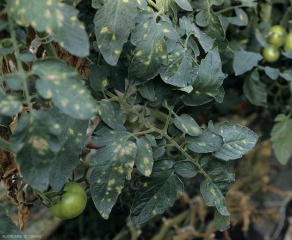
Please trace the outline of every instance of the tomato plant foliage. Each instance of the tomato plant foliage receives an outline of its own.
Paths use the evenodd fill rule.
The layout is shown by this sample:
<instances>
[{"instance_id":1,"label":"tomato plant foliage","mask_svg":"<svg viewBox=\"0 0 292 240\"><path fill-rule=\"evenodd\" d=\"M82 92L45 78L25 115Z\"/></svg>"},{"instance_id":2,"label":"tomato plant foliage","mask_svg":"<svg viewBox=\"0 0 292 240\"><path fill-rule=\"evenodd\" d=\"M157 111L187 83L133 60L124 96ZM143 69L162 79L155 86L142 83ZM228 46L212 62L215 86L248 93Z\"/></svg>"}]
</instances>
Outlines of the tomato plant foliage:
<instances>
[{"instance_id":1,"label":"tomato plant foliage","mask_svg":"<svg viewBox=\"0 0 292 240\"><path fill-rule=\"evenodd\" d=\"M246 77L243 88L247 99L255 105L268 106L265 84L260 81L260 74L265 74L273 81L280 77L291 83L291 70L280 71L275 65L258 66L263 60L260 48L267 46L264 34L256 23L249 20L249 15L258 6L253 0L242 0L236 5L220 0L198 1L176 0L112 0L68 1L10 0L0 2L3 16L0 26L3 31L0 50L2 65L9 61L15 65L10 72L3 72L1 77L0 102L0 124L8 129L10 122L6 118L12 118L16 123L8 142L0 137L0 147L15 154L24 183L34 189L40 199L44 200L49 187L58 192L71 177L74 169L85 169L83 179L89 186L91 196L97 210L103 218L108 219L112 209L128 181L138 182L130 213L133 223L140 224L163 212L175 203L177 197L183 194L184 188L183 179L202 175L205 179L201 184L200 190L207 205L215 208L215 224L221 230L228 228L230 215L226 206L225 197L231 182L235 180L234 174L227 171L226 162L240 158L254 147L259 137L253 131L241 125L224 122L215 127L212 121L204 123L198 121L199 111L208 109L215 103L223 103L224 93L223 82L229 75ZM229 43L225 33L229 27L244 27L251 23L260 47L253 49ZM277 155L285 163L291 154L286 144L279 146L279 141L286 141L285 129L291 125L291 118L279 117L271 135ZM90 64L89 73L85 77L76 66L70 66L66 60L56 53L54 47ZM46 53L40 55L32 51L28 39L29 31L34 30ZM74 7L87 4L91 15L87 18ZM85 158L86 153L92 144L97 149ZM283 52L282 57L291 60L291 52ZM38 37L50 36L54 44ZM229 68L224 72L221 67L227 60ZM285 150L285 157L280 152L280 148ZM232 15L224 14L231 9Z\"/></svg>"}]
</instances>

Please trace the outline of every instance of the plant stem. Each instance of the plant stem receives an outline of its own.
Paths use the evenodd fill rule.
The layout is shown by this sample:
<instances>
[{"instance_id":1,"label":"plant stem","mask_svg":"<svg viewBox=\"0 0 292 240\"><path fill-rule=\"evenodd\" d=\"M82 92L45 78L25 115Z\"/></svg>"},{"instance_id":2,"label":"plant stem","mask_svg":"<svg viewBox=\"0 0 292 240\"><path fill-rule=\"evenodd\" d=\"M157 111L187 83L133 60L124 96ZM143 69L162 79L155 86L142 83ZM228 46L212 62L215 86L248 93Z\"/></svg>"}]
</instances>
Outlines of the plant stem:
<instances>
[{"instance_id":1,"label":"plant stem","mask_svg":"<svg viewBox=\"0 0 292 240\"><path fill-rule=\"evenodd\" d=\"M155 3L151 0L146 0L148 4L155 8L159 13L161 11L157 4Z\"/></svg>"},{"instance_id":2,"label":"plant stem","mask_svg":"<svg viewBox=\"0 0 292 240\"><path fill-rule=\"evenodd\" d=\"M57 53L56 55L55 49L52 44L51 41L50 43L42 44L44 47L46 51L47 55L53 57L58 58ZM36 32L37 34L40 38L44 38L45 37L49 35L45 32Z\"/></svg>"},{"instance_id":3,"label":"plant stem","mask_svg":"<svg viewBox=\"0 0 292 240\"><path fill-rule=\"evenodd\" d=\"M106 94L111 97L110 101L116 101L124 105L127 109L124 109L134 114L139 117L140 121L148 128L147 132L149 131L158 133L159 134L169 141L172 144L189 160L194 163L194 164L205 177L209 180L211 180L210 176L208 175L198 162L189 155L172 137L167 134L167 131L159 129L153 126L150 122L145 119L143 115L142 115L130 106L126 101L126 100L120 98L116 96L110 92L106 90Z\"/></svg>"},{"instance_id":4,"label":"plant stem","mask_svg":"<svg viewBox=\"0 0 292 240\"><path fill-rule=\"evenodd\" d=\"M32 109L31 99L27 82L27 75L23 68L22 63L20 59L20 55L19 48L18 49L16 34L14 28L14 23L10 16L8 16L8 20L10 31L12 41L13 45L14 52L16 60L17 68L18 68L18 72L22 79L23 80L24 92L26 99L26 103L29 108Z\"/></svg>"},{"instance_id":5,"label":"plant stem","mask_svg":"<svg viewBox=\"0 0 292 240\"><path fill-rule=\"evenodd\" d=\"M235 6L231 6L224 9L220 10L214 13L218 15L219 14L224 13L222 12L227 12L227 11L242 7L244 7L244 5L239 5Z\"/></svg>"}]
</instances>

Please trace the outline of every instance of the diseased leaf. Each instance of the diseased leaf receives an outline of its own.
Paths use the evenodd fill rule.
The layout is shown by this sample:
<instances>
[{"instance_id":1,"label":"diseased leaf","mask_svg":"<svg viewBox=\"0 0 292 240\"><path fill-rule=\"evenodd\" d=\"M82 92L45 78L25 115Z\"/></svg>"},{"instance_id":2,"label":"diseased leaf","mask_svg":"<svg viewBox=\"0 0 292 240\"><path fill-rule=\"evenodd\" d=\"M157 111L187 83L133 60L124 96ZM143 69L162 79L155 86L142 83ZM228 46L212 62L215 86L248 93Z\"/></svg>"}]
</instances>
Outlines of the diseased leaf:
<instances>
[{"instance_id":1,"label":"diseased leaf","mask_svg":"<svg viewBox=\"0 0 292 240\"><path fill-rule=\"evenodd\" d=\"M5 93L0 87L0 115L9 116L11 116L19 113L22 109L23 108L21 99L19 96L10 94L5 94Z\"/></svg>"},{"instance_id":2,"label":"diseased leaf","mask_svg":"<svg viewBox=\"0 0 292 240\"><path fill-rule=\"evenodd\" d=\"M61 131L61 127L49 113L45 110L39 110L37 111L32 111L31 113L22 115L19 121L16 129L10 139L13 151L17 153L16 158L17 161L20 166L20 172L28 184L37 189L46 190L49 178L49 172L48 170L55 156L54 152L58 152L61 146L58 137Z\"/></svg>"},{"instance_id":3,"label":"diseased leaf","mask_svg":"<svg viewBox=\"0 0 292 240\"><path fill-rule=\"evenodd\" d=\"M111 144L112 142L119 141L125 141L129 139L132 135L128 132L124 130L118 130L120 129L114 130L112 130L108 128L104 127L99 130L94 132L92 136L92 140L95 145L99 147L105 146Z\"/></svg>"},{"instance_id":4,"label":"diseased leaf","mask_svg":"<svg viewBox=\"0 0 292 240\"><path fill-rule=\"evenodd\" d=\"M281 164L287 164L292 154L292 150L291 146L292 142L292 134L291 136L290 131L292 128L292 121L289 117L282 114L280 116L279 114L275 120L277 122L273 127L271 134L271 139L274 151L276 156L278 160Z\"/></svg>"},{"instance_id":5,"label":"diseased leaf","mask_svg":"<svg viewBox=\"0 0 292 240\"><path fill-rule=\"evenodd\" d=\"M216 133L222 136L224 141L223 145L219 150L214 153L214 156L218 158L226 161L231 160L233 160L241 157L249 151L254 147L258 139L258 137L256 133L246 127L244 127L238 124L233 125L228 123L229 122L224 122L218 126Z\"/></svg>"},{"instance_id":6,"label":"diseased leaf","mask_svg":"<svg viewBox=\"0 0 292 240\"><path fill-rule=\"evenodd\" d=\"M183 132L191 136L198 136L202 134L202 130L201 129L194 119L190 116L186 114L181 114L183 115L179 116L176 115L174 119L174 125Z\"/></svg>"},{"instance_id":7,"label":"diseased leaf","mask_svg":"<svg viewBox=\"0 0 292 240\"><path fill-rule=\"evenodd\" d=\"M177 44L175 49L168 55L168 64L163 66L160 71L160 75L163 81L168 84L179 87L186 87L192 85L193 81L193 74L194 74L193 70L192 61L190 53L179 44Z\"/></svg>"},{"instance_id":8,"label":"diseased leaf","mask_svg":"<svg viewBox=\"0 0 292 240\"><path fill-rule=\"evenodd\" d=\"M194 90L190 94L184 95L182 99L186 105L191 106L197 106L202 105L211 101L215 98L217 101L221 100L221 96L222 92L221 92L223 81L227 75L222 72L222 65L220 57L217 48L213 48L201 62L196 78L194 81L193 86Z\"/></svg>"},{"instance_id":9,"label":"diseased leaf","mask_svg":"<svg viewBox=\"0 0 292 240\"><path fill-rule=\"evenodd\" d=\"M72 173L77 164L79 160L79 156L82 152L82 148L86 138L86 131L88 127L88 120L77 120L72 118L56 109L54 109L49 112L54 118L61 127L61 134L58 136L60 137L61 149L56 155L50 169L50 173L49 180L51 186L55 191L59 191L72 175Z\"/></svg>"},{"instance_id":10,"label":"diseased leaf","mask_svg":"<svg viewBox=\"0 0 292 240\"><path fill-rule=\"evenodd\" d=\"M93 21L95 25L95 34L97 39L98 47L104 58L108 64L112 65L116 65L121 54L124 43L127 42L130 32L134 29L135 25L135 18L138 14L137 8L138 2L137 0L130 0L126 1L118 0L108 0L103 6L98 9L95 16ZM141 2L145 2L144 0Z\"/></svg>"},{"instance_id":11,"label":"diseased leaf","mask_svg":"<svg viewBox=\"0 0 292 240\"><path fill-rule=\"evenodd\" d=\"M136 142L137 148L137 153L135 161L135 164L137 168L143 175L148 176L151 174L154 161L153 156L152 150L151 146L149 142L146 138L138 138Z\"/></svg>"},{"instance_id":12,"label":"diseased leaf","mask_svg":"<svg viewBox=\"0 0 292 240\"><path fill-rule=\"evenodd\" d=\"M104 122L110 127L115 130L116 124L115 112L112 104L110 101L102 99L99 103L99 114Z\"/></svg>"},{"instance_id":13,"label":"diseased leaf","mask_svg":"<svg viewBox=\"0 0 292 240\"><path fill-rule=\"evenodd\" d=\"M183 191L183 184L177 175L173 172L172 168L173 162L168 160L161 160L156 162L155 162L151 176L147 178L146 177L142 178L139 182L139 190L136 192L133 204L131 210L131 218L133 223L138 224L142 223L146 221L155 216L164 212L166 208L173 205L178 196L182 195Z\"/></svg>"},{"instance_id":14,"label":"diseased leaf","mask_svg":"<svg viewBox=\"0 0 292 240\"><path fill-rule=\"evenodd\" d=\"M235 53L233 64L233 68L236 76L241 75L246 72L251 70L254 66L257 66L258 62L263 58L261 54L252 52L244 51L239 51Z\"/></svg>"},{"instance_id":15,"label":"diseased leaf","mask_svg":"<svg viewBox=\"0 0 292 240\"><path fill-rule=\"evenodd\" d=\"M190 178L194 177L197 173L198 170L195 165L191 161L185 160L183 161L179 161L174 164L174 168L175 172L181 176L186 178Z\"/></svg>"},{"instance_id":16,"label":"diseased leaf","mask_svg":"<svg viewBox=\"0 0 292 240\"><path fill-rule=\"evenodd\" d=\"M216 151L221 148L224 142L223 143L223 138L219 135L214 133L207 130L203 130L201 135L197 137L188 137L186 138L186 142L188 142L188 148L192 151L198 153L207 153Z\"/></svg>"},{"instance_id":17,"label":"diseased leaf","mask_svg":"<svg viewBox=\"0 0 292 240\"><path fill-rule=\"evenodd\" d=\"M103 218L108 219L112 208L115 204L117 199L123 188L125 179L131 180L131 174L135 159L137 150L136 146L133 142L129 141L115 141L105 147L101 148L95 155L93 155L90 162L94 167L89 179L91 191L92 198L96 208L99 212Z\"/></svg>"},{"instance_id":18,"label":"diseased leaf","mask_svg":"<svg viewBox=\"0 0 292 240\"><path fill-rule=\"evenodd\" d=\"M94 91L100 92L101 91L106 88L109 84L109 82L108 78L110 75L110 71L108 67L104 65L96 65L92 64L90 67L89 79L90 85Z\"/></svg>"},{"instance_id":19,"label":"diseased leaf","mask_svg":"<svg viewBox=\"0 0 292 240\"><path fill-rule=\"evenodd\" d=\"M255 70L246 78L245 79L243 87L243 90L246 97L253 105L260 106L267 106L267 98L266 85L260 81L260 77L258 72L259 71Z\"/></svg>"},{"instance_id":20,"label":"diseased leaf","mask_svg":"<svg viewBox=\"0 0 292 240\"><path fill-rule=\"evenodd\" d=\"M92 117L96 114L97 110L97 106L89 91L85 87L82 83L80 79L77 78L77 74L72 68L62 61L51 58L46 58L46 59L37 61L33 65L32 71L40 77L36 84L36 88L39 93L43 98L48 99L52 99L54 104L63 112L75 118L80 119L88 119Z\"/></svg>"},{"instance_id":21,"label":"diseased leaf","mask_svg":"<svg viewBox=\"0 0 292 240\"><path fill-rule=\"evenodd\" d=\"M230 215L226 207L226 204L225 199L222 193L216 184L215 184L209 180L206 180L202 182L200 186L200 191L205 201L208 206L215 206L219 213L224 216L228 216Z\"/></svg>"},{"instance_id":22,"label":"diseased leaf","mask_svg":"<svg viewBox=\"0 0 292 240\"><path fill-rule=\"evenodd\" d=\"M55 42L56 41L70 53L83 58L89 54L89 41L88 36L82 23L77 19L78 11L73 7L63 3L58 0L43 1L35 0L28 0L24 1L14 0L9 0L7 3L7 10L9 14L19 25L24 26L30 25L39 32L46 32L51 35Z\"/></svg>"}]
</instances>

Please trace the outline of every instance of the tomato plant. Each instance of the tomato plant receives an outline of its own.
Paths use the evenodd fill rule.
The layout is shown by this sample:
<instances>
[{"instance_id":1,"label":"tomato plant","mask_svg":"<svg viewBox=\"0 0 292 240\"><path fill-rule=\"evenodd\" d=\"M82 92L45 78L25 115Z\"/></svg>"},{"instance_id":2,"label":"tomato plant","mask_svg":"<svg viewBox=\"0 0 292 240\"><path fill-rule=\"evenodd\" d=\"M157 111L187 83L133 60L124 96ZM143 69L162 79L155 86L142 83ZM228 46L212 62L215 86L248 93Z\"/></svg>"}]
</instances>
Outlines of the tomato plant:
<instances>
[{"instance_id":1,"label":"tomato plant","mask_svg":"<svg viewBox=\"0 0 292 240\"><path fill-rule=\"evenodd\" d=\"M249 127L254 125L243 126L235 122L236 116L229 122L220 105L228 112L239 111L239 106L256 105L261 112L271 108L271 115L277 122L267 134L271 138L276 155L281 163L286 163L292 153L289 131L291 123L291 62L290 45L291 33L286 37L286 30L291 30L291 2L285 0L278 3L247 0L234 1L212 0L205 1L185 0L63 0L38 1L1 0L0 4L1 24L0 52L1 56L0 119L1 136L0 147L12 160L15 174L5 181L7 190L15 180L19 192L32 194L35 200L29 203L47 206L52 199L55 205L49 207L52 213L61 218L71 218L81 213L86 204L86 194L81 187L71 187L74 183L68 181L84 182L98 214L107 220L119 199L127 199L125 204L130 224L138 226L165 212L186 190L186 183L198 183L198 190L208 206L214 208L214 223L221 232L230 226L230 215L225 198L231 183L236 179L229 166L253 149L258 140L258 135ZM51 199L49 194L63 192L60 197ZM237 106L227 109L226 99ZM251 118L248 111L243 111L242 116ZM284 51L279 53L285 39ZM8 166L3 172L12 172ZM191 227L198 226L190 221Z\"/></svg>"},{"instance_id":2,"label":"tomato plant","mask_svg":"<svg viewBox=\"0 0 292 240\"><path fill-rule=\"evenodd\" d=\"M268 62L274 62L278 60L280 56L280 51L274 46L269 46L263 49L263 55L264 59Z\"/></svg>"},{"instance_id":3,"label":"tomato plant","mask_svg":"<svg viewBox=\"0 0 292 240\"><path fill-rule=\"evenodd\" d=\"M64 219L68 219L76 217L81 214L85 207L87 202L87 196L85 190L78 183L72 182L67 182L69 183L65 183L64 187L61 190L65 192L60 196L54 197L53 200L56 203L49 208L52 214L57 217Z\"/></svg>"}]
</instances>

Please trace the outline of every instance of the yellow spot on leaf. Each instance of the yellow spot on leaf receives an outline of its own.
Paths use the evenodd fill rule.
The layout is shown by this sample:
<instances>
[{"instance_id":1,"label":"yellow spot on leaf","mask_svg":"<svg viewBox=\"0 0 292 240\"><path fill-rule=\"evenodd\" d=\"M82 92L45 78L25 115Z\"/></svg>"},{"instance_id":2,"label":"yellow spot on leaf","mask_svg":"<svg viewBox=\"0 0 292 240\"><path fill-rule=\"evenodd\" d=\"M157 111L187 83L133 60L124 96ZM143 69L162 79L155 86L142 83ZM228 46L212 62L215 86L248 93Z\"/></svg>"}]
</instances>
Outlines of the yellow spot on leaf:
<instances>
[{"instance_id":1,"label":"yellow spot on leaf","mask_svg":"<svg viewBox=\"0 0 292 240\"><path fill-rule=\"evenodd\" d=\"M115 184L115 179L111 179L113 180L109 180L108 185L109 186L111 186Z\"/></svg>"},{"instance_id":2,"label":"yellow spot on leaf","mask_svg":"<svg viewBox=\"0 0 292 240\"><path fill-rule=\"evenodd\" d=\"M163 29L163 32L166 33L171 32L167 29Z\"/></svg>"},{"instance_id":3,"label":"yellow spot on leaf","mask_svg":"<svg viewBox=\"0 0 292 240\"><path fill-rule=\"evenodd\" d=\"M71 128L68 129L69 133L69 134L74 135L74 130Z\"/></svg>"},{"instance_id":4,"label":"yellow spot on leaf","mask_svg":"<svg viewBox=\"0 0 292 240\"><path fill-rule=\"evenodd\" d=\"M139 50L136 54L136 56L141 56L142 52L140 51Z\"/></svg>"},{"instance_id":5,"label":"yellow spot on leaf","mask_svg":"<svg viewBox=\"0 0 292 240\"><path fill-rule=\"evenodd\" d=\"M108 27L102 27L100 31L100 33L104 33L108 32Z\"/></svg>"}]
</instances>

